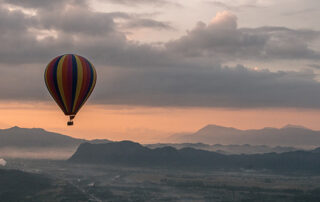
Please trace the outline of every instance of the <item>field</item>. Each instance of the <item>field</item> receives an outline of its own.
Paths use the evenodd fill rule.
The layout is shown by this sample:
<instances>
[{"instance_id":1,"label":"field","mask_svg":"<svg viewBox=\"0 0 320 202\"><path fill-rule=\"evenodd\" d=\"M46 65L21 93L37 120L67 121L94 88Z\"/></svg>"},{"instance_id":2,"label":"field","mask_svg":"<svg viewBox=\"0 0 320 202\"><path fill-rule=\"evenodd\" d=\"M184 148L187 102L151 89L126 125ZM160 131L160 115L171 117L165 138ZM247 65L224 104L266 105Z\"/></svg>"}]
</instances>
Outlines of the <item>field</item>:
<instances>
[{"instance_id":1,"label":"field","mask_svg":"<svg viewBox=\"0 0 320 202\"><path fill-rule=\"evenodd\" d=\"M103 166L72 164L64 161L40 160L29 160L9 159L7 168L45 175L57 182L55 186L62 185L69 188L75 194L81 195L83 200L98 201L205 201L230 202L237 201L241 202L258 201L283 202L295 201L320 202L320 176L304 175L280 175L275 173L265 172L258 172L251 170L244 170L240 172L230 172L221 171L180 169L146 168L111 166ZM50 201L50 194L46 200ZM61 192L57 194L69 194Z\"/></svg>"}]
</instances>

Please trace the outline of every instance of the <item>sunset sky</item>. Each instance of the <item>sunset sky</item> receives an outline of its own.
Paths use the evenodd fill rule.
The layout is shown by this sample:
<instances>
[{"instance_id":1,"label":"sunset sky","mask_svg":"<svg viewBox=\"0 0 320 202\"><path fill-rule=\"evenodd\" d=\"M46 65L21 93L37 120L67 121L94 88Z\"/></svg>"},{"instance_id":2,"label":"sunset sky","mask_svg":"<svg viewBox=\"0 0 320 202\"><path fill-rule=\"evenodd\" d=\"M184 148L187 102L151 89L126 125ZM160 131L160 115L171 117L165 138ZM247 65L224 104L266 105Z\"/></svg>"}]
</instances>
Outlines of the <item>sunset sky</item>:
<instances>
[{"instance_id":1,"label":"sunset sky","mask_svg":"<svg viewBox=\"0 0 320 202\"><path fill-rule=\"evenodd\" d=\"M243 129L270 127L281 127L287 124L302 125L312 129L320 130L320 31L319 23L320 15L320 0L190 0L54 0L0 0L0 129L15 126L30 128L41 128L85 139L105 138L113 140L129 139L145 143L161 141L174 133L193 132L208 124L214 124ZM54 57L66 53L74 53L84 56L94 64L98 74L96 87L87 103L78 113L73 127L66 127L67 119L47 92L43 78L45 67Z\"/></svg>"}]
</instances>

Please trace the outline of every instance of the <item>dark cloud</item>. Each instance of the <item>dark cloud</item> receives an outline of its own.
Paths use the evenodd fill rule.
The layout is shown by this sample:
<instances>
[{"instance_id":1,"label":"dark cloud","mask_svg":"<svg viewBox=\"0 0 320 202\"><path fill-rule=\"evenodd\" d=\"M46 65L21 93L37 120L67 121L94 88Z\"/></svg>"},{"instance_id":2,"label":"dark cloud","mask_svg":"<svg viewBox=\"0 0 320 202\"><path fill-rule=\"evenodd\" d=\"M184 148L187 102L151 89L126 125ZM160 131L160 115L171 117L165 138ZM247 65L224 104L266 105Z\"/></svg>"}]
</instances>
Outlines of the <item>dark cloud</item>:
<instances>
[{"instance_id":1,"label":"dark cloud","mask_svg":"<svg viewBox=\"0 0 320 202\"><path fill-rule=\"evenodd\" d=\"M258 107L301 107L320 108L320 84L313 79L315 75L311 72L270 72L266 70L258 71L250 70L242 66L238 66L234 68L226 67L212 67L205 70L190 70L180 71L177 69L169 71L149 70L151 71L133 71L125 75L121 74L108 81L101 81L104 83L103 88L97 88L95 100L100 103L117 104L128 104L158 106L184 106L229 107L251 108Z\"/></svg>"},{"instance_id":2,"label":"dark cloud","mask_svg":"<svg viewBox=\"0 0 320 202\"><path fill-rule=\"evenodd\" d=\"M1 66L0 71L0 100L18 100L23 101L25 100L42 101L50 97L46 91L43 79L43 75L44 75L43 71L46 66L32 65L20 65L15 68L11 66Z\"/></svg>"},{"instance_id":3,"label":"dark cloud","mask_svg":"<svg viewBox=\"0 0 320 202\"><path fill-rule=\"evenodd\" d=\"M133 17L129 14L124 12L112 12L107 14L108 15L114 19L119 19L117 18L124 19L129 19Z\"/></svg>"},{"instance_id":4,"label":"dark cloud","mask_svg":"<svg viewBox=\"0 0 320 202\"><path fill-rule=\"evenodd\" d=\"M86 6L87 4L87 0L53 0L55 1L49 0L1 0L4 2L13 5L20 6L24 8L43 9L49 10L50 9L57 9L62 8L67 4L75 5L80 6Z\"/></svg>"},{"instance_id":5,"label":"dark cloud","mask_svg":"<svg viewBox=\"0 0 320 202\"><path fill-rule=\"evenodd\" d=\"M312 7L314 8L307 8L294 11L284 12L283 15L288 16L299 15L312 12L319 12L319 8Z\"/></svg>"},{"instance_id":6,"label":"dark cloud","mask_svg":"<svg viewBox=\"0 0 320 202\"><path fill-rule=\"evenodd\" d=\"M308 66L318 70L320 70L320 65L318 64L309 64Z\"/></svg>"},{"instance_id":7,"label":"dark cloud","mask_svg":"<svg viewBox=\"0 0 320 202\"><path fill-rule=\"evenodd\" d=\"M130 21L124 25L127 28L152 28L159 29L172 30L173 28L169 23L165 22L158 21L151 19L135 19Z\"/></svg>"},{"instance_id":8,"label":"dark cloud","mask_svg":"<svg viewBox=\"0 0 320 202\"><path fill-rule=\"evenodd\" d=\"M70 4L78 6L87 6L89 0L53 0L55 1L49 0L2 0L3 2L27 8L44 9L61 8L66 4ZM128 6L150 5L162 6L167 5L171 5L180 6L180 5L171 1L167 0L100 0L100 2L104 2L108 3L117 4Z\"/></svg>"},{"instance_id":9,"label":"dark cloud","mask_svg":"<svg viewBox=\"0 0 320 202\"><path fill-rule=\"evenodd\" d=\"M43 11L39 13L39 27L45 29L53 29L62 32L66 33L70 33L78 35L82 34L87 35L96 35L100 36L111 32L115 32L115 25L113 21L112 15L97 12L93 12L81 6L76 6L63 9L58 9L54 12Z\"/></svg>"},{"instance_id":10,"label":"dark cloud","mask_svg":"<svg viewBox=\"0 0 320 202\"><path fill-rule=\"evenodd\" d=\"M31 17L27 16L20 11L10 11L6 9L4 9L0 4L0 19L1 17L0 26L0 32L2 36L4 35L11 34L15 32L20 32L25 31L31 26L35 24L35 19Z\"/></svg>"},{"instance_id":11,"label":"dark cloud","mask_svg":"<svg viewBox=\"0 0 320 202\"><path fill-rule=\"evenodd\" d=\"M91 102L102 104L116 104L135 105L158 106L201 107L229 107L240 108L273 107L285 107L320 108L320 84L314 80L315 74L312 72L271 72L267 70L256 71L240 66L234 67L228 67L212 66L202 70L192 69L188 69L182 71L178 68L142 70L137 69L127 70L117 68L111 69L105 69L97 68L99 77L95 92L92 96ZM23 69L14 71L6 69L1 69L0 84L0 99L31 100L39 100L50 99L48 94L45 89L42 79L43 77L42 67L32 68L30 66ZM25 78L29 78L31 82L24 82Z\"/></svg>"},{"instance_id":12,"label":"dark cloud","mask_svg":"<svg viewBox=\"0 0 320 202\"><path fill-rule=\"evenodd\" d=\"M108 2L115 4L120 4L128 6L146 5L155 5L159 6L168 5L177 5L178 7L178 4L172 2L167 0L103 0L101 1Z\"/></svg>"}]
</instances>

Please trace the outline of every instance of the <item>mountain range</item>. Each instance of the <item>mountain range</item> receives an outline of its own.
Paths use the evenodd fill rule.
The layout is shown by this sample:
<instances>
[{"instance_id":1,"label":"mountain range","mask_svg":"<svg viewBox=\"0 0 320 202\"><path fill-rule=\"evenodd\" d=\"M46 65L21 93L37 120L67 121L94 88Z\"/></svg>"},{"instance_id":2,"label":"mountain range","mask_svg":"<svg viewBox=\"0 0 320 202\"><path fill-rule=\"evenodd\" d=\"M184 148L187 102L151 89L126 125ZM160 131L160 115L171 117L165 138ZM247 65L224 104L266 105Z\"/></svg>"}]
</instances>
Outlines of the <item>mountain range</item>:
<instances>
[{"instance_id":1,"label":"mountain range","mask_svg":"<svg viewBox=\"0 0 320 202\"><path fill-rule=\"evenodd\" d=\"M174 135L169 138L169 142L182 143L195 143L218 144L222 144L226 145L233 144L246 144L257 145L280 146L285 146L304 147L308 148L313 147L318 147L320 144L320 131L315 131L301 126L289 125L282 128L269 128L244 130L240 130L235 128L229 127L225 127L214 125L208 125L194 133L190 134L180 134Z\"/></svg>"},{"instance_id":2,"label":"mountain range","mask_svg":"<svg viewBox=\"0 0 320 202\"><path fill-rule=\"evenodd\" d=\"M152 144L144 145L151 149L170 146L179 149L187 147L197 149L217 152L223 154L252 154L274 152L279 153L299 150L296 148L311 149L320 146L320 131L311 130L304 127L289 125L280 129L274 128L265 128L257 130L242 130L214 125L209 125L192 134L179 134L171 136L167 142L171 143ZM73 154L81 143L88 142L98 144L111 142L105 139L91 140L79 139L56 133L51 132L38 128L27 129L27 128L12 127L12 128L0 130L0 157L13 158L40 158L67 159Z\"/></svg>"},{"instance_id":3,"label":"mountain range","mask_svg":"<svg viewBox=\"0 0 320 202\"><path fill-rule=\"evenodd\" d=\"M96 144L84 143L80 145L72 157L68 160L70 163L91 164L118 165L144 167L170 167L186 169L200 168L204 169L233 170L269 170L275 172L289 172L320 173L320 155L319 148L311 151L298 151L279 153L281 154L273 153L245 155L225 155L214 152L207 151L190 148L185 148L178 150L172 147L165 147L153 149L148 148L136 143L128 141L123 141L121 142L114 142L103 144Z\"/></svg>"}]
</instances>

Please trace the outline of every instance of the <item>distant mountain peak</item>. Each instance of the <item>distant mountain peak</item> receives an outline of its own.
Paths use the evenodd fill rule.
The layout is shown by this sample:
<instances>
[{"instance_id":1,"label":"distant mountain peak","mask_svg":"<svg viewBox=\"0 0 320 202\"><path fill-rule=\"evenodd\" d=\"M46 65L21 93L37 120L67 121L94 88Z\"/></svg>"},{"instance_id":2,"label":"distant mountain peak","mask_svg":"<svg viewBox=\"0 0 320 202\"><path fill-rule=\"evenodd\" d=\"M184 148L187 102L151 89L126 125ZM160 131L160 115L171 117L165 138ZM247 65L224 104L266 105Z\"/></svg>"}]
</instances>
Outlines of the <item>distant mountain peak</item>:
<instances>
[{"instance_id":1,"label":"distant mountain peak","mask_svg":"<svg viewBox=\"0 0 320 202\"><path fill-rule=\"evenodd\" d=\"M45 130L41 128L22 128L17 126L13 126L13 127L5 129L1 129L0 132L6 131L10 133L11 134L17 133L26 134L33 134L35 133L40 134L44 134L48 132L48 131Z\"/></svg>"},{"instance_id":2,"label":"distant mountain peak","mask_svg":"<svg viewBox=\"0 0 320 202\"><path fill-rule=\"evenodd\" d=\"M204 127L205 128L230 128L235 129L232 127L227 127L214 124L209 124Z\"/></svg>"},{"instance_id":3,"label":"distant mountain peak","mask_svg":"<svg viewBox=\"0 0 320 202\"><path fill-rule=\"evenodd\" d=\"M278 128L268 127L260 129L250 129L246 130L238 129L230 127L225 127L211 124L204 127L192 134L188 134L186 135L173 137L172 140L176 143L200 143L198 142L209 144L223 144L227 145L234 144L245 144L258 145L263 144L271 146L298 146L300 147L317 146L320 144L320 131L313 130L302 126L289 124L282 128Z\"/></svg>"},{"instance_id":4,"label":"distant mountain peak","mask_svg":"<svg viewBox=\"0 0 320 202\"><path fill-rule=\"evenodd\" d=\"M217 130L238 130L238 129L231 127L220 126L218 125L213 124L209 124L199 130L199 131L210 130L214 130L212 129Z\"/></svg>"},{"instance_id":5,"label":"distant mountain peak","mask_svg":"<svg viewBox=\"0 0 320 202\"><path fill-rule=\"evenodd\" d=\"M283 127L282 126L283 129L290 128L306 129L308 129L309 131L309 129L305 127L300 125L288 124L286 125Z\"/></svg>"},{"instance_id":6,"label":"distant mountain peak","mask_svg":"<svg viewBox=\"0 0 320 202\"><path fill-rule=\"evenodd\" d=\"M7 129L12 130L21 129L21 128L17 126L13 126L13 127Z\"/></svg>"},{"instance_id":7,"label":"distant mountain peak","mask_svg":"<svg viewBox=\"0 0 320 202\"><path fill-rule=\"evenodd\" d=\"M200 130L215 129L226 129L237 130L241 130L233 127L230 127L222 126L214 124L209 124L207 125L200 129ZM284 126L280 129L291 128L305 129L310 130L310 129L304 126L300 125L290 124L288 124ZM278 129L274 127L263 127L265 128L261 128L264 129Z\"/></svg>"}]
</instances>

